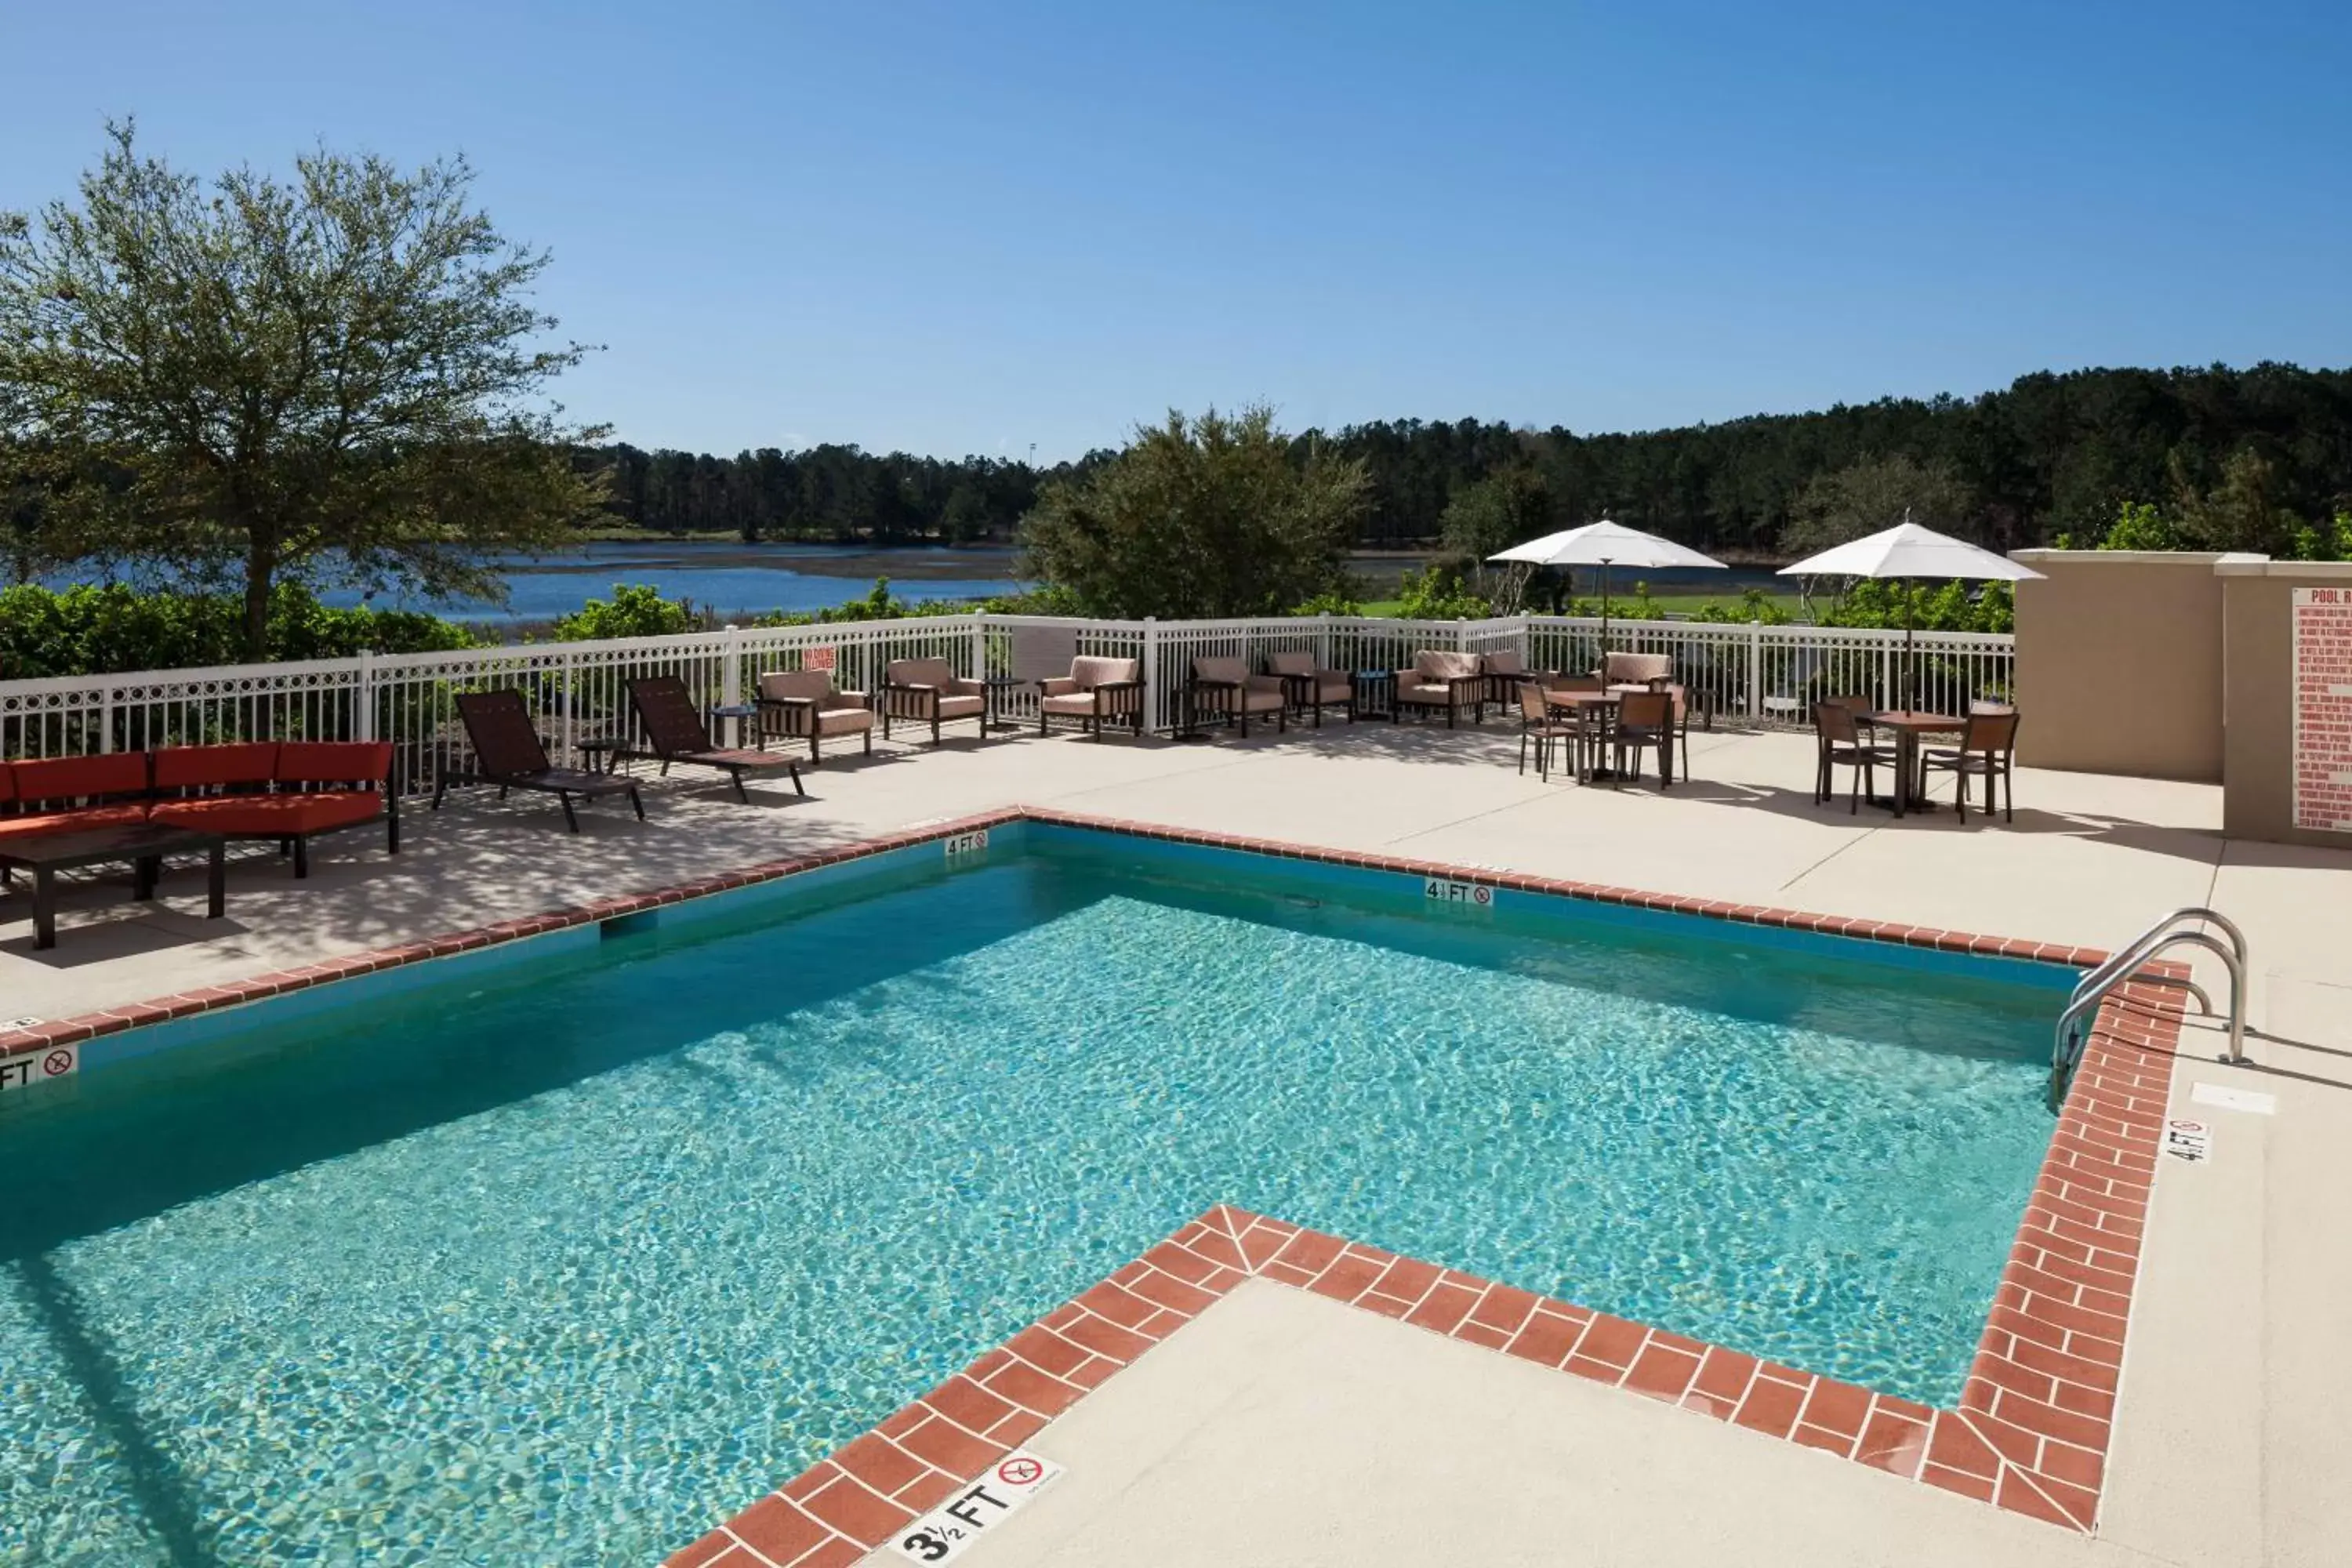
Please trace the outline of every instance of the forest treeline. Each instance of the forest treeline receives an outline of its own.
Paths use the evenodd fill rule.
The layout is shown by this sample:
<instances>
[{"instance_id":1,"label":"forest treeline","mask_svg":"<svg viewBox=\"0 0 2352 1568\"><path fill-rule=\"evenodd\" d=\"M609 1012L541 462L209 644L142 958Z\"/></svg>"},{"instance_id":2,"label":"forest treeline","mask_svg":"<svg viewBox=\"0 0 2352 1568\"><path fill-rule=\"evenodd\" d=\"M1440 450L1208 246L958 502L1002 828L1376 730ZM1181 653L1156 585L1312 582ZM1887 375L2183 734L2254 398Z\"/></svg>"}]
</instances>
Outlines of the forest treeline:
<instances>
[{"instance_id":1,"label":"forest treeline","mask_svg":"<svg viewBox=\"0 0 2352 1568\"><path fill-rule=\"evenodd\" d=\"M1371 485L1355 542L1363 547L1412 546L1438 540L1450 499L1497 472L1532 473L1544 524L1567 528L1603 515L1712 551L1774 555L1808 485L1861 463L1903 457L1949 478L1967 500L1961 528L1998 550L2103 535L2126 504L2167 504L2186 485L2200 490L2221 483L2230 460L2252 450L2266 464L2272 499L2292 513L2318 520L2352 505L2352 372L2264 363L2246 369L2105 369L2021 376L2008 388L1974 397L1902 398L1638 433L1587 434L1484 422L1382 421L1291 437L1297 459L1319 443L1327 455L1363 459ZM771 448L726 458L615 446L593 455L608 465L614 521L662 532L721 531L745 538L887 542L1011 541L1046 480L1082 476L1115 454L1101 451L1047 469L987 457L949 460L831 445L793 453Z\"/></svg>"}]
</instances>

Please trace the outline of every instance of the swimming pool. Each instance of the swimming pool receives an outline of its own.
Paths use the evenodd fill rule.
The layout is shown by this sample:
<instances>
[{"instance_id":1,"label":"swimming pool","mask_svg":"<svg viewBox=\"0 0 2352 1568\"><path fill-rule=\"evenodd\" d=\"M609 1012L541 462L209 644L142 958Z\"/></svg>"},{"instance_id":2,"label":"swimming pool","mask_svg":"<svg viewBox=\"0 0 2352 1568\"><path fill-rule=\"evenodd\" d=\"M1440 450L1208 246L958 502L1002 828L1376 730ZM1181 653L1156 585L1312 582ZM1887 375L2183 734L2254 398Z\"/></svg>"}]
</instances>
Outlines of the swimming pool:
<instances>
[{"instance_id":1,"label":"swimming pool","mask_svg":"<svg viewBox=\"0 0 2352 1568\"><path fill-rule=\"evenodd\" d=\"M1508 895L1486 909L1428 900L1418 879L1030 826L951 872L935 845L822 888L781 885L491 965L423 965L344 1005L331 993L202 1020L201 1049L155 1051L5 1104L12 1200L0 1221L0 1558L37 1562L566 1561L654 1559L1221 1200L1935 1405L1956 1394L2050 1132L2037 1063L2072 973Z\"/></svg>"}]
</instances>

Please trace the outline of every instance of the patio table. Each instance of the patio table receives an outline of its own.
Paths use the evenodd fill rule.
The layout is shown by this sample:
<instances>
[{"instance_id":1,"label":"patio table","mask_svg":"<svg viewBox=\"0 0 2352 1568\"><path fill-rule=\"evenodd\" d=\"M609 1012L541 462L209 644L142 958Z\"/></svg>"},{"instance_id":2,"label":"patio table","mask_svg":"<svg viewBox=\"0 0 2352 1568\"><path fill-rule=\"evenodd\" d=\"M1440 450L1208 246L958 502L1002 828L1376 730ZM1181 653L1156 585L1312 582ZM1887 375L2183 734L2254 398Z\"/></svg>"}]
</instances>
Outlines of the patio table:
<instances>
[{"instance_id":1,"label":"patio table","mask_svg":"<svg viewBox=\"0 0 2352 1568\"><path fill-rule=\"evenodd\" d=\"M1856 716L1859 721L1895 732L1897 753L1895 791L1890 802L1873 799L1872 804L1890 807L1898 818L1909 809L1932 810L1934 805L1926 796L1917 772L1917 743L1920 736L1965 731L1966 719L1935 712L1910 710L1872 710Z\"/></svg>"},{"instance_id":2,"label":"patio table","mask_svg":"<svg viewBox=\"0 0 2352 1568\"><path fill-rule=\"evenodd\" d=\"M1606 721L1612 716L1626 691L1643 692L1649 689L1639 685L1598 691L1542 689L1546 708L1570 708L1576 712L1578 731L1575 775L1580 782L1615 779L1616 771L1597 759L1605 756ZM1589 769L1584 763L1588 742L1593 748L1597 760Z\"/></svg>"},{"instance_id":3,"label":"patio table","mask_svg":"<svg viewBox=\"0 0 2352 1568\"><path fill-rule=\"evenodd\" d=\"M0 842L0 866L26 868L34 875L34 947L47 950L56 944L56 878L59 871L127 861L133 865L133 900L152 900L163 860L166 856L201 854L207 858L207 919L222 919L225 911L224 838L216 834L152 824L133 824L101 828L28 835Z\"/></svg>"}]
</instances>

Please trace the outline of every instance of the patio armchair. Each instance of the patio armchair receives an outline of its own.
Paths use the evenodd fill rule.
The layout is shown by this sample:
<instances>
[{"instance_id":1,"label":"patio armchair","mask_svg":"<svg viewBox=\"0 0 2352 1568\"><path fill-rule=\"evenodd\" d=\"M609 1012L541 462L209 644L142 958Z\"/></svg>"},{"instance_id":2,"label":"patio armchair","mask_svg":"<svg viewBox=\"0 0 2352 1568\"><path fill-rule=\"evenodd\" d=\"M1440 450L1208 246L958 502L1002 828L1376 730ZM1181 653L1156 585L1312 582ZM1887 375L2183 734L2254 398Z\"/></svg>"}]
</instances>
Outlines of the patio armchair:
<instances>
[{"instance_id":1,"label":"patio armchair","mask_svg":"<svg viewBox=\"0 0 2352 1568\"><path fill-rule=\"evenodd\" d=\"M1395 671L1394 715L1401 716L1406 709L1444 709L1449 728L1456 727L1459 710L1466 707L1473 710L1474 723L1482 718L1489 678L1481 670L1479 655L1445 650L1417 650L1411 668Z\"/></svg>"},{"instance_id":2,"label":"patio armchair","mask_svg":"<svg viewBox=\"0 0 2352 1568\"><path fill-rule=\"evenodd\" d=\"M1236 725L1242 737L1246 738L1252 714L1273 714L1279 731L1286 731L1287 686L1281 676L1249 674L1245 658L1235 657L1195 657L1186 689L1187 731L1195 731L1202 717L1222 718L1228 725Z\"/></svg>"},{"instance_id":3,"label":"patio armchair","mask_svg":"<svg viewBox=\"0 0 2352 1568\"><path fill-rule=\"evenodd\" d=\"M1950 771L1955 776L1956 802L1961 822L1966 820L1969 777L1976 776L1985 779L1985 811L1989 816L1995 807L1996 784L2006 788L2004 821L2013 822L2013 750L2019 718L2015 709L1976 705L1968 716L1959 748L1928 749L1919 759L1923 793L1926 775L1930 771Z\"/></svg>"},{"instance_id":4,"label":"patio armchair","mask_svg":"<svg viewBox=\"0 0 2352 1568\"><path fill-rule=\"evenodd\" d=\"M1516 651L1497 651L1480 656L1480 670L1487 679L1486 700L1507 710L1517 705L1519 687L1529 679L1539 679L1546 672L1529 670L1523 657Z\"/></svg>"},{"instance_id":5,"label":"patio armchair","mask_svg":"<svg viewBox=\"0 0 2352 1568\"><path fill-rule=\"evenodd\" d=\"M1597 672L1607 685L1646 685L1655 688L1672 681L1674 670L1672 655L1612 651L1604 653L1601 668Z\"/></svg>"},{"instance_id":6,"label":"patio armchair","mask_svg":"<svg viewBox=\"0 0 2352 1568\"><path fill-rule=\"evenodd\" d=\"M1354 682L1347 670L1318 667L1313 655L1303 650L1269 653L1266 661L1268 673L1283 681L1288 704L1293 710L1312 713L1316 728L1321 727L1323 708L1331 705L1343 706L1350 723L1355 722Z\"/></svg>"},{"instance_id":7,"label":"patio armchair","mask_svg":"<svg viewBox=\"0 0 2352 1568\"><path fill-rule=\"evenodd\" d=\"M1628 758L1633 760L1632 776L1638 780L1641 752L1654 750L1658 755L1660 788L1669 788L1673 781L1674 704L1669 693L1660 690L1625 692L1619 703L1609 742L1614 752L1613 781L1620 783L1628 775Z\"/></svg>"},{"instance_id":8,"label":"patio armchair","mask_svg":"<svg viewBox=\"0 0 2352 1568\"><path fill-rule=\"evenodd\" d=\"M985 735L986 689L977 681L957 677L945 658L895 659L887 664L881 695L882 732L888 739L893 719L929 725L933 746L941 743L943 724L969 719Z\"/></svg>"},{"instance_id":9,"label":"patio armchair","mask_svg":"<svg viewBox=\"0 0 2352 1568\"><path fill-rule=\"evenodd\" d=\"M1829 801L1833 794L1833 771L1838 764L1854 768L1850 814L1857 816L1861 798L1874 794L1873 784L1875 768L1884 766L1893 773L1900 766L1895 747L1864 739L1859 716L1853 707L1835 700L1826 700L1815 705L1814 715L1817 741L1816 805Z\"/></svg>"},{"instance_id":10,"label":"patio armchair","mask_svg":"<svg viewBox=\"0 0 2352 1568\"><path fill-rule=\"evenodd\" d=\"M862 738L864 753L870 755L876 717L862 691L837 689L829 672L820 669L763 672L759 678L758 719L761 736L806 740L813 767L821 762L820 746L824 738L854 735Z\"/></svg>"},{"instance_id":11,"label":"patio armchair","mask_svg":"<svg viewBox=\"0 0 2352 1568\"><path fill-rule=\"evenodd\" d=\"M1137 737L1142 733L1144 684L1139 678L1140 661L1135 658L1080 655L1072 658L1069 675L1039 679L1039 734L1045 735L1053 720L1074 721L1098 742L1106 721L1127 723Z\"/></svg>"},{"instance_id":12,"label":"patio armchair","mask_svg":"<svg viewBox=\"0 0 2352 1568\"><path fill-rule=\"evenodd\" d=\"M556 795L570 831L580 831L572 802L625 795L640 821L646 815L634 780L605 773L552 766L520 689L509 689L457 694L454 701L473 753L470 767L439 769L431 808L437 811L452 784L495 784L502 800L513 789Z\"/></svg>"},{"instance_id":13,"label":"patio armchair","mask_svg":"<svg viewBox=\"0 0 2352 1568\"><path fill-rule=\"evenodd\" d=\"M621 749L613 753L614 759L639 758L659 761L665 777L675 763L709 767L728 774L740 801L749 804L745 775L786 771L797 795L807 795L796 766L788 757L762 751L724 748L715 743L682 678L673 677L639 678L627 682L628 696L647 742L648 750Z\"/></svg>"}]
</instances>

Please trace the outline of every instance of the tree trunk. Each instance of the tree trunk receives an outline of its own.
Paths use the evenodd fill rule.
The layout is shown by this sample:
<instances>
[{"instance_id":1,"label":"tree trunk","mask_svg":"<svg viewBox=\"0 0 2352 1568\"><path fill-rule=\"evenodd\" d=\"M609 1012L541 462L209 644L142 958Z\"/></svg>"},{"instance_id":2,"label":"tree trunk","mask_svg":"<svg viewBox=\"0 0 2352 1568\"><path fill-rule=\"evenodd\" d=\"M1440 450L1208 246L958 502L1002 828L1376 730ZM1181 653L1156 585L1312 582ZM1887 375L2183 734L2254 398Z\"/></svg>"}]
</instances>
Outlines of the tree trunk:
<instances>
[{"instance_id":1,"label":"tree trunk","mask_svg":"<svg viewBox=\"0 0 2352 1568\"><path fill-rule=\"evenodd\" d=\"M274 574L278 561L277 542L272 531L255 525L248 531L244 602L244 655L249 662L263 662L268 658L268 622Z\"/></svg>"}]
</instances>

